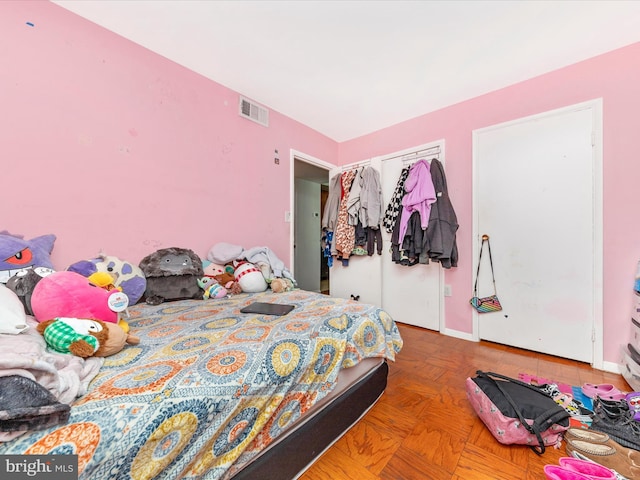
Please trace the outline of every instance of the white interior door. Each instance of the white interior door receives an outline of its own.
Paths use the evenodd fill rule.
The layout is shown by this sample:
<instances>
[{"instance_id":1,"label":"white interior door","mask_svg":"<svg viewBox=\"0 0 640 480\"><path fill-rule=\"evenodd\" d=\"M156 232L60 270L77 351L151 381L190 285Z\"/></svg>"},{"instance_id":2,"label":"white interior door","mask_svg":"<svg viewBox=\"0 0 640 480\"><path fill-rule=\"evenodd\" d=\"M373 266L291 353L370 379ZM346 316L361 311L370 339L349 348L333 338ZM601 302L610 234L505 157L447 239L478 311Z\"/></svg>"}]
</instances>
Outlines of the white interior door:
<instances>
[{"instance_id":1,"label":"white interior door","mask_svg":"<svg viewBox=\"0 0 640 480\"><path fill-rule=\"evenodd\" d=\"M320 274L321 248L320 189L320 184L302 179L295 178L294 240L294 255L295 277L299 288L310 291L320 292Z\"/></svg>"},{"instance_id":2,"label":"white interior door","mask_svg":"<svg viewBox=\"0 0 640 480\"><path fill-rule=\"evenodd\" d=\"M474 313L474 322L479 338L563 357L593 363L596 326L602 322L597 290L600 286L601 250L598 240L601 228L599 224L598 163L594 141L598 141L597 128L600 112L599 103L591 103L484 129L474 132L475 205L477 244L474 249L474 274L482 235L487 234L490 238L498 296L503 306L503 311L483 314ZM482 256L479 297L493 294L487 255Z\"/></svg>"},{"instance_id":3,"label":"white interior door","mask_svg":"<svg viewBox=\"0 0 640 480\"><path fill-rule=\"evenodd\" d=\"M396 321L434 330L440 330L440 317L442 296L441 281L441 267L439 263L431 263L427 265L419 264L409 267L396 264L391 260L391 235L383 229L382 282L382 304L384 308ZM388 203L393 194L404 165L401 157L382 162L382 176L383 198Z\"/></svg>"}]
</instances>

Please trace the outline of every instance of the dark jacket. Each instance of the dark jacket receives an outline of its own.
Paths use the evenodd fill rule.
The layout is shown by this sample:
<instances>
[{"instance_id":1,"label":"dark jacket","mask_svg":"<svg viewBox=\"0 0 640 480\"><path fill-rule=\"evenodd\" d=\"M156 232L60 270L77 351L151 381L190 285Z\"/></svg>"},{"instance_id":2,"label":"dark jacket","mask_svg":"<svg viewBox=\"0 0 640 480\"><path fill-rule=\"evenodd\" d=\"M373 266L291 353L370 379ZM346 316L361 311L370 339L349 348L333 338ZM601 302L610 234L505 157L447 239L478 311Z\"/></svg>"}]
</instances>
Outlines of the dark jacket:
<instances>
[{"instance_id":1,"label":"dark jacket","mask_svg":"<svg viewBox=\"0 0 640 480\"><path fill-rule=\"evenodd\" d=\"M431 160L431 174L436 193L436 201L431 207L429 222L426 232L428 244L427 249L432 260L440 262L443 268L457 267L458 257L458 253L456 241L456 233L458 226L457 218L448 194L446 178L442 164L436 159Z\"/></svg>"}]
</instances>

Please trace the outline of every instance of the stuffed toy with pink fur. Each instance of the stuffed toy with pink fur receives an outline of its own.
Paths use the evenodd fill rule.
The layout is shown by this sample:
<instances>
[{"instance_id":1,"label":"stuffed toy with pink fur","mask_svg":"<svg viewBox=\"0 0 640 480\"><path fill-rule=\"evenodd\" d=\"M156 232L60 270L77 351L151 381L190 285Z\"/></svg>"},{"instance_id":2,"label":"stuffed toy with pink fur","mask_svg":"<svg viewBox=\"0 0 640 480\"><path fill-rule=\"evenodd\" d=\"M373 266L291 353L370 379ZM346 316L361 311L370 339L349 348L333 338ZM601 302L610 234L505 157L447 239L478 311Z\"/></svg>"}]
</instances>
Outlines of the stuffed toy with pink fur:
<instances>
[{"instance_id":1,"label":"stuffed toy with pink fur","mask_svg":"<svg viewBox=\"0 0 640 480\"><path fill-rule=\"evenodd\" d=\"M57 271L43 278L36 285L31 296L31 304L35 318L39 322L50 320L57 317L65 317L94 319L117 324L119 320L119 313L125 310L128 305L128 298L124 293L118 290L109 291L93 284L85 277L78 273L67 271Z\"/></svg>"}]
</instances>

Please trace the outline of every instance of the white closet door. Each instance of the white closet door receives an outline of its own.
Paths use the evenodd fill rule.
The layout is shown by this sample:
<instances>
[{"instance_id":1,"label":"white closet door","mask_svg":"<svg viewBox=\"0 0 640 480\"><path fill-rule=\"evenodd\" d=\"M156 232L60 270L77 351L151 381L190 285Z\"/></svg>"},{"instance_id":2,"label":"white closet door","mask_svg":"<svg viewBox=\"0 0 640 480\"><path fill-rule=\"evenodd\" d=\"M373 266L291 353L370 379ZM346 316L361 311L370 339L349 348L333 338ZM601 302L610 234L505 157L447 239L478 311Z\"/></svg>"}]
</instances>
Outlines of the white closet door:
<instances>
[{"instance_id":1,"label":"white closet door","mask_svg":"<svg viewBox=\"0 0 640 480\"><path fill-rule=\"evenodd\" d=\"M584 107L578 110L564 110L474 132L475 146L477 235L490 235L498 296L504 308L501 312L474 314L480 338L496 342L591 363L593 359L593 341L597 304L596 297L598 255L594 221L597 206L594 201L594 109ZM480 297L492 294L490 271L483 255Z\"/></svg>"},{"instance_id":2,"label":"white closet door","mask_svg":"<svg viewBox=\"0 0 640 480\"><path fill-rule=\"evenodd\" d=\"M351 256L349 260L348 266L343 266L340 260L334 259L334 263L330 270L330 294L333 296L350 299L352 295L359 296L359 301L365 303L373 304L378 306L382 306L381 291L381 258L377 255L372 256ZM330 173L330 178L332 178L337 174L342 173L342 169L333 169ZM379 161L375 166L372 162L371 166L379 170Z\"/></svg>"},{"instance_id":3,"label":"white closet door","mask_svg":"<svg viewBox=\"0 0 640 480\"><path fill-rule=\"evenodd\" d=\"M396 321L433 330L440 330L440 315L442 297L440 263L431 263L427 265L420 264L409 267L393 263L391 259L391 236L383 227L382 284L382 304L384 308ZM382 161L382 180L384 204L385 209L394 192L403 168L402 158Z\"/></svg>"}]
</instances>

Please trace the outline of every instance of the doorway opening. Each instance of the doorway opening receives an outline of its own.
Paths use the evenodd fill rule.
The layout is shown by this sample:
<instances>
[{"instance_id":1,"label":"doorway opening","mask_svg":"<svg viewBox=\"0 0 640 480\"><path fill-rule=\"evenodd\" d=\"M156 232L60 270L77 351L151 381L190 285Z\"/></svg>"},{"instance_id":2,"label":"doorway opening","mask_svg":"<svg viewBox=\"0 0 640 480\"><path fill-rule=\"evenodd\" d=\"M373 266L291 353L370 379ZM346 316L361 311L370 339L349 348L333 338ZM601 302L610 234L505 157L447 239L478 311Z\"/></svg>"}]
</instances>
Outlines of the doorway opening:
<instances>
[{"instance_id":1,"label":"doorway opening","mask_svg":"<svg viewBox=\"0 0 640 480\"><path fill-rule=\"evenodd\" d=\"M329 294L330 290L329 271L328 265L323 252L323 234L321 224L324 206L328 195L329 171L333 166L299 153L292 153L292 160L292 231L292 268L298 287L305 290Z\"/></svg>"}]
</instances>

